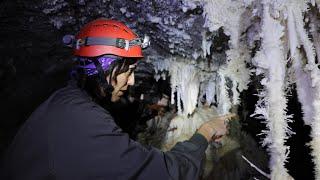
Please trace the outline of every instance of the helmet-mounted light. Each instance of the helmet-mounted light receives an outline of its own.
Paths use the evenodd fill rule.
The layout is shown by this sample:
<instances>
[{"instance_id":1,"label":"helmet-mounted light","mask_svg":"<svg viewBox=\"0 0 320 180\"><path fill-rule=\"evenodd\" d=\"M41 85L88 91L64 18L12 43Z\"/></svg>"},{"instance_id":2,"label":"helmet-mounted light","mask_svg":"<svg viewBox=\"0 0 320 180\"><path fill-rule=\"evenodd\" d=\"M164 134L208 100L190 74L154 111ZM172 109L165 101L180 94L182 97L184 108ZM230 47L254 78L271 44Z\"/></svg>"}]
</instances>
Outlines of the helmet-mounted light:
<instances>
[{"instance_id":1,"label":"helmet-mounted light","mask_svg":"<svg viewBox=\"0 0 320 180\"><path fill-rule=\"evenodd\" d=\"M144 49L150 46L150 37L148 35L144 35L144 37L143 41L141 45L142 48Z\"/></svg>"}]
</instances>

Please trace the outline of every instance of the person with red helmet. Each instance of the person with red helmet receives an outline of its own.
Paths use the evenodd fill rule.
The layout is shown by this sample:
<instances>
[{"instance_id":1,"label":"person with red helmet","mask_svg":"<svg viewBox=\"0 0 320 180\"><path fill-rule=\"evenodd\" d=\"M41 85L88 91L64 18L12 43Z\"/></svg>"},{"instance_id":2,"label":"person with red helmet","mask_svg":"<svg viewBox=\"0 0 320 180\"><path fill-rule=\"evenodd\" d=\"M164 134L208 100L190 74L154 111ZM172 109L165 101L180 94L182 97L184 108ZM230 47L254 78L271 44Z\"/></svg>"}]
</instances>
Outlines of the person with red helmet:
<instances>
[{"instance_id":1,"label":"person with red helmet","mask_svg":"<svg viewBox=\"0 0 320 180\"><path fill-rule=\"evenodd\" d=\"M56 91L43 103L35 110L18 132L7 152L4 163L4 170L0 179L23 180L53 179L60 180L99 180L113 179L123 180L140 179L144 180L157 179L173 179L194 180L200 178L202 170L202 163L208 143L226 134L227 130L225 120L231 118L232 115L218 117L203 124L191 138L187 141L177 143L170 151L163 152L153 147L146 147L137 142L130 139L128 135L117 126L109 112L100 105L105 101L117 102L130 85L134 85L134 71L137 61L143 58L142 49L149 44L148 38L141 39L134 32L121 22L107 19L97 19L85 25L76 36L64 36L64 43L73 48L73 52L75 56L75 65L72 72L73 80L65 87Z\"/></svg>"}]
</instances>

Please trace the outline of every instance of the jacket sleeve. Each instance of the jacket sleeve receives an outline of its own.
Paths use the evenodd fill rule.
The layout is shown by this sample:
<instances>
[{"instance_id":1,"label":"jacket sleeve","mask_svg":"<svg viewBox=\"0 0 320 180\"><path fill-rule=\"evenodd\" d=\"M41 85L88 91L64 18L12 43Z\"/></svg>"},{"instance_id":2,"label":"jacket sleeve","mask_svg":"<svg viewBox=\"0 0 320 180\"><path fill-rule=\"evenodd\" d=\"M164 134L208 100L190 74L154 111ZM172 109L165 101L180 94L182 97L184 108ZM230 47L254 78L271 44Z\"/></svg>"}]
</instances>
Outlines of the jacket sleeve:
<instances>
[{"instance_id":1,"label":"jacket sleeve","mask_svg":"<svg viewBox=\"0 0 320 180\"><path fill-rule=\"evenodd\" d=\"M207 141L201 134L195 133L190 139L190 140L182 142L178 142L171 150L164 153L164 157L169 175L173 179L187 179L187 180L191 179L195 180L200 178L199 177L202 173L202 169L203 161L205 157L205 151L208 145Z\"/></svg>"},{"instance_id":2,"label":"jacket sleeve","mask_svg":"<svg viewBox=\"0 0 320 180\"><path fill-rule=\"evenodd\" d=\"M105 179L154 179L169 179L198 180L201 173L201 167L208 144L205 138L199 134L194 134L190 140L177 143L170 151L164 152L152 147L146 147L137 142L130 139L128 135L121 130L114 122L112 117L107 113L83 113L72 113L75 117L69 117L69 119L78 119L74 122L62 121L57 121L63 124L55 124L50 126L51 137L50 142L50 156L53 160L53 169L57 176L62 175L66 168L77 173L78 177L87 177L90 179L98 178ZM67 117L71 113L66 113ZM64 128L70 126L73 128ZM76 176L68 176L74 178Z\"/></svg>"}]
</instances>

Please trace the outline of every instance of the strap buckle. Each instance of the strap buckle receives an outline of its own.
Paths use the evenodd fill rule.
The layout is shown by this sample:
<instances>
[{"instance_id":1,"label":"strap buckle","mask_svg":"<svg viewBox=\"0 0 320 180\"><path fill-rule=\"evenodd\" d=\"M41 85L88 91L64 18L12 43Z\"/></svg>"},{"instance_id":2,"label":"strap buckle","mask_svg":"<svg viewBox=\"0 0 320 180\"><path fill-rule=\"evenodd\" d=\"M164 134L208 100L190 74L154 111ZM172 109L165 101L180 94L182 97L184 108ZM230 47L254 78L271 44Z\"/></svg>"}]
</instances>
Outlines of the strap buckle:
<instances>
[{"instance_id":1,"label":"strap buckle","mask_svg":"<svg viewBox=\"0 0 320 180\"><path fill-rule=\"evenodd\" d=\"M117 38L116 41L116 47L124 49L127 51L128 51L130 44L129 40L124 39L120 38Z\"/></svg>"},{"instance_id":2,"label":"strap buckle","mask_svg":"<svg viewBox=\"0 0 320 180\"><path fill-rule=\"evenodd\" d=\"M81 39L77 39L75 43L75 47L77 50L81 48L79 47L82 46L86 44L86 40Z\"/></svg>"}]
</instances>

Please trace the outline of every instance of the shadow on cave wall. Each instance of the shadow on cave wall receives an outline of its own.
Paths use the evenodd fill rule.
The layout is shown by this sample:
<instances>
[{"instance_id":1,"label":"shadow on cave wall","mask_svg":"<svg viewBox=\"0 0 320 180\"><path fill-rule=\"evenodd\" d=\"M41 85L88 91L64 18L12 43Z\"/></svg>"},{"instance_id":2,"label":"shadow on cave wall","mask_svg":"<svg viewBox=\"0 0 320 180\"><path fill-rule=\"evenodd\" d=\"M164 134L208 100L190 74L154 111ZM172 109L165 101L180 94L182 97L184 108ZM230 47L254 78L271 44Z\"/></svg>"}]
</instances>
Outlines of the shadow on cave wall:
<instances>
[{"instance_id":1,"label":"shadow on cave wall","mask_svg":"<svg viewBox=\"0 0 320 180\"><path fill-rule=\"evenodd\" d=\"M0 127L0 152L2 152L11 140L19 127L36 107L42 102L55 90L65 85L68 78L68 72L72 63L69 50L65 49L60 42L62 36L49 22L46 16L40 12L33 9L26 9L20 1L9 0L5 0L0 3L0 37L1 35L0 48L1 55L0 62L0 112L1 116Z\"/></svg>"}]
</instances>

